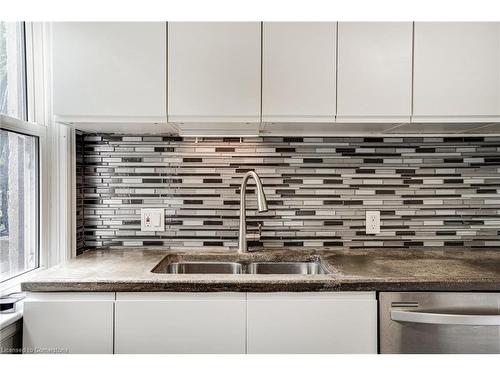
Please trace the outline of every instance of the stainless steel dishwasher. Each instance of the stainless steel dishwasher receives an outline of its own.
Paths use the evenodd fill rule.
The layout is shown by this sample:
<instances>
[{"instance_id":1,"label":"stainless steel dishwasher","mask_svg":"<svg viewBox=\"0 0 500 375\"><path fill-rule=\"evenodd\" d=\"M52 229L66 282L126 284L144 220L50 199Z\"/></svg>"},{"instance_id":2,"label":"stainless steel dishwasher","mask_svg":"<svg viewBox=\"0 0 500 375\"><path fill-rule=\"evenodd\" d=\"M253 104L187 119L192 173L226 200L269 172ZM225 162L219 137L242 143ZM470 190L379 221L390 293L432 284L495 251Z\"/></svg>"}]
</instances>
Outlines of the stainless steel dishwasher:
<instances>
[{"instance_id":1,"label":"stainless steel dishwasher","mask_svg":"<svg viewBox=\"0 0 500 375\"><path fill-rule=\"evenodd\" d=\"M500 293L482 293L468 292L464 293L446 292L388 292L379 294L380 342L380 353L500 353Z\"/></svg>"}]
</instances>

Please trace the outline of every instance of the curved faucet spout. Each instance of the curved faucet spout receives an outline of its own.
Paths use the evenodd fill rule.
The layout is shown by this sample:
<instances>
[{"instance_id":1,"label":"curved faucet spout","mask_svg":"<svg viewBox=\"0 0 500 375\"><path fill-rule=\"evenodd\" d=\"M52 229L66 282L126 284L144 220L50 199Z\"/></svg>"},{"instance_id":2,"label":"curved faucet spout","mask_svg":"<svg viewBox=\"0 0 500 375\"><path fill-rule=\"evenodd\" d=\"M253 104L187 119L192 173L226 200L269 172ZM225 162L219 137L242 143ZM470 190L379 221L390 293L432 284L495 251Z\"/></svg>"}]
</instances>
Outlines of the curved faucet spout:
<instances>
[{"instance_id":1,"label":"curved faucet spout","mask_svg":"<svg viewBox=\"0 0 500 375\"><path fill-rule=\"evenodd\" d=\"M255 181L256 185L256 189L258 208L258 212L266 212L268 209L267 203L265 195L260 177L253 171L249 171L244 175L240 190L240 216L239 239L239 252L246 252L247 250L246 220L246 203L245 199L246 195L246 189L249 177L252 177Z\"/></svg>"}]
</instances>

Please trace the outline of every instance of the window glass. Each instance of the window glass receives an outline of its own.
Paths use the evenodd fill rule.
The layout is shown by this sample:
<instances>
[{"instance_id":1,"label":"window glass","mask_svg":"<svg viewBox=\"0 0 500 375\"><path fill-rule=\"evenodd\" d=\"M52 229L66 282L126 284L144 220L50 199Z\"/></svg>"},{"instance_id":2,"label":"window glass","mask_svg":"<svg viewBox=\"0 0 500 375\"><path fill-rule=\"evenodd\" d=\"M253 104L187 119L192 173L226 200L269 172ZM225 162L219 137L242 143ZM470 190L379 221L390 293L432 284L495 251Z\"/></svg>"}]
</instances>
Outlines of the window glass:
<instances>
[{"instance_id":1,"label":"window glass","mask_svg":"<svg viewBox=\"0 0 500 375\"><path fill-rule=\"evenodd\" d=\"M34 269L38 267L38 224L39 220L38 213L38 138L33 136L25 135L5 130L0 128L0 282Z\"/></svg>"},{"instance_id":2,"label":"window glass","mask_svg":"<svg viewBox=\"0 0 500 375\"><path fill-rule=\"evenodd\" d=\"M18 22L6 22L0 21L0 112L14 118L26 119L27 115L26 96L25 43L24 23Z\"/></svg>"}]
</instances>

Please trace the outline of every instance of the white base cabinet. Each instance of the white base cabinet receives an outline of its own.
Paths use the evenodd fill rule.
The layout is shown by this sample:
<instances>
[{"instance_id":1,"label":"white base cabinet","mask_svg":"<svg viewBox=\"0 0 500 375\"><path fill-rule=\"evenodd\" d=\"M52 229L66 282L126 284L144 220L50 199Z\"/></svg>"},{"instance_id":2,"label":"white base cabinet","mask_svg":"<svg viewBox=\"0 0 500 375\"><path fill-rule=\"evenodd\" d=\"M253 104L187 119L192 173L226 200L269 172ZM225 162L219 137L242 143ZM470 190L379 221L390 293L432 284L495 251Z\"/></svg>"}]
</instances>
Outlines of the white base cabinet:
<instances>
[{"instance_id":1,"label":"white base cabinet","mask_svg":"<svg viewBox=\"0 0 500 375\"><path fill-rule=\"evenodd\" d=\"M160 293L117 293L116 302L115 329L115 353L121 354L126 353L160 353L169 354L196 353L245 354L245 338L246 294L240 293Z\"/></svg>"},{"instance_id":2,"label":"white base cabinet","mask_svg":"<svg viewBox=\"0 0 500 375\"><path fill-rule=\"evenodd\" d=\"M115 323L115 353L122 353L335 353L377 353L377 302L374 292L332 292L320 293L117 293Z\"/></svg>"},{"instance_id":3,"label":"white base cabinet","mask_svg":"<svg viewBox=\"0 0 500 375\"><path fill-rule=\"evenodd\" d=\"M320 354L351 353L377 353L377 303L374 293L354 292L317 293L249 293L247 301L247 354L285 354L316 353Z\"/></svg>"},{"instance_id":4,"label":"white base cabinet","mask_svg":"<svg viewBox=\"0 0 500 375\"><path fill-rule=\"evenodd\" d=\"M60 353L79 354L113 354L113 314L115 293L91 293L82 292L78 293L31 293L24 302L23 321L23 346L27 353L39 353L56 354Z\"/></svg>"},{"instance_id":5,"label":"white base cabinet","mask_svg":"<svg viewBox=\"0 0 500 375\"><path fill-rule=\"evenodd\" d=\"M236 353L377 353L377 300L374 292L253 293L199 293L128 292L120 293L31 293L25 303L24 312L23 346L34 352L103 353L131 354L136 353Z\"/></svg>"}]
</instances>

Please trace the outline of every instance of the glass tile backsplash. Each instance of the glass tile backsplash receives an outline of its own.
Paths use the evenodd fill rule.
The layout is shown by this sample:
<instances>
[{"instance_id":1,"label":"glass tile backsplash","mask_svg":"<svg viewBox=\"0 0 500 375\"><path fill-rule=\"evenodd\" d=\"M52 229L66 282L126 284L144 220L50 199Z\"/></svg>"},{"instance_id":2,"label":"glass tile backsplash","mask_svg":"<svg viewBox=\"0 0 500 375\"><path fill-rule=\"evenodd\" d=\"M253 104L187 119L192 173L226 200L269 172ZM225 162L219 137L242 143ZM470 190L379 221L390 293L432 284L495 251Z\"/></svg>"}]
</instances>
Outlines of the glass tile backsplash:
<instances>
[{"instance_id":1,"label":"glass tile backsplash","mask_svg":"<svg viewBox=\"0 0 500 375\"><path fill-rule=\"evenodd\" d=\"M161 246L186 249L204 246L223 248L237 247L239 212L239 188L243 174L253 169L261 176L270 211L260 214L255 213L256 201L252 182L248 190L248 232L256 231L261 223L261 241L250 242L249 246L279 247L410 248L472 249L479 248L497 248L500 244L500 137L376 137L289 138L285 137L200 139L163 136L85 134L77 136L77 188L79 252L84 248ZM165 232L140 232L140 208L165 208ZM365 234L365 210L381 210L381 234Z\"/></svg>"}]
</instances>

